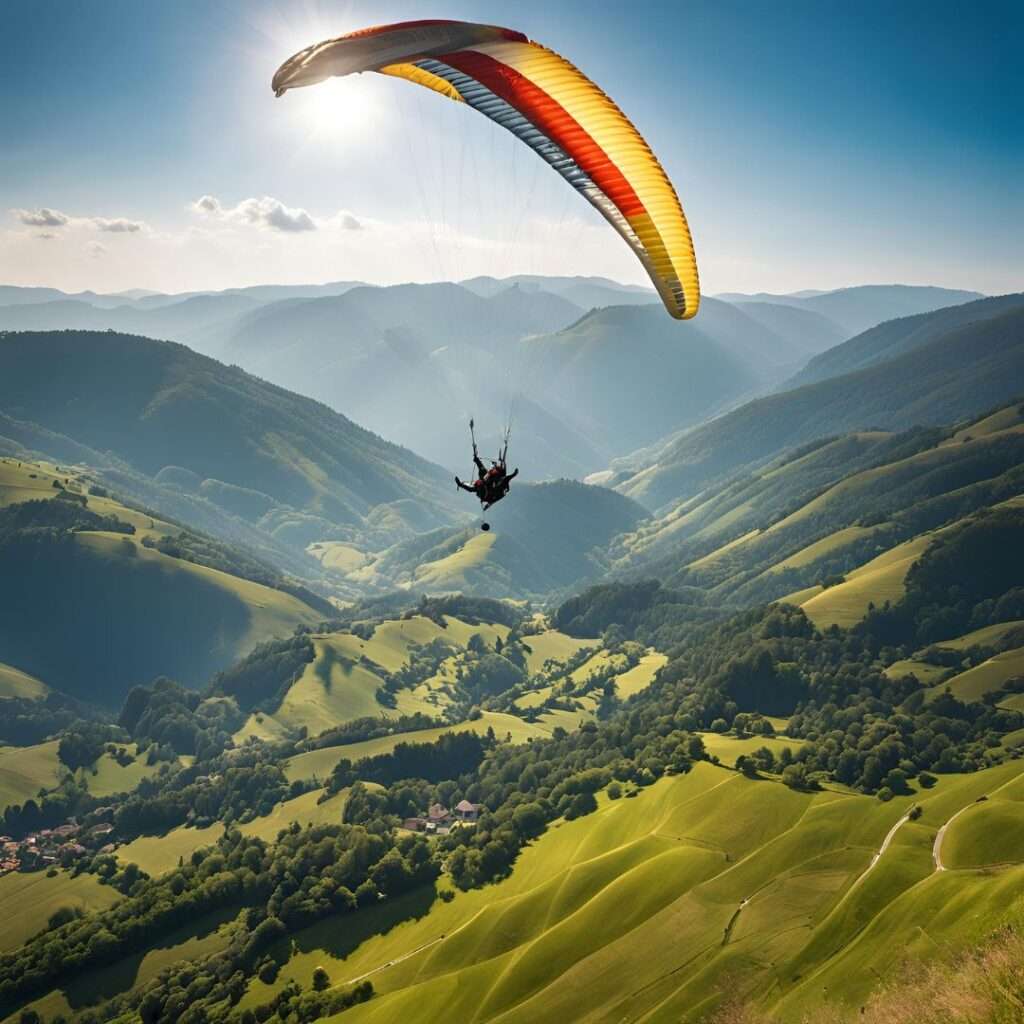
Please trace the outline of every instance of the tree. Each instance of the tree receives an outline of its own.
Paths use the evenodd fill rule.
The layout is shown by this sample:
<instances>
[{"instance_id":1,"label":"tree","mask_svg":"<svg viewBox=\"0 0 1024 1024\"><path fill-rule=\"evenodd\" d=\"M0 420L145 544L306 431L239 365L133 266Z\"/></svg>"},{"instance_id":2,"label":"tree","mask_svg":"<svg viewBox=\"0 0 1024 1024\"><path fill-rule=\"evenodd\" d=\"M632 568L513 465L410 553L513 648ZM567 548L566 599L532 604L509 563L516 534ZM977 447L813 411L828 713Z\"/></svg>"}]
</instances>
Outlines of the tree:
<instances>
[{"instance_id":1,"label":"tree","mask_svg":"<svg viewBox=\"0 0 1024 1024\"><path fill-rule=\"evenodd\" d=\"M330 978L326 970L321 966L317 966L313 972L312 983L314 990L319 992L329 988L331 983Z\"/></svg>"}]
</instances>

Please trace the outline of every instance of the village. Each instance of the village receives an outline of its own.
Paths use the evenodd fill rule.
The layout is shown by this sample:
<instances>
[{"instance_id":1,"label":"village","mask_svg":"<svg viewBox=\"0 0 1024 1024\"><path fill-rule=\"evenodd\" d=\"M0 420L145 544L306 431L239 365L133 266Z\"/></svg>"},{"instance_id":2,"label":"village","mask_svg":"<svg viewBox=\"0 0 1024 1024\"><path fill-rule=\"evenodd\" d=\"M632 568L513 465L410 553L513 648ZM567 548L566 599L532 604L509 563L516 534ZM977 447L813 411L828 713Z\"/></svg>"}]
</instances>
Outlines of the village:
<instances>
[{"instance_id":1,"label":"village","mask_svg":"<svg viewBox=\"0 0 1024 1024\"><path fill-rule=\"evenodd\" d=\"M403 819L402 828L409 831L440 835L447 835L452 829L476 824L483 809L482 805L472 803L464 799L451 811L439 803L432 804L428 809L426 816L420 816Z\"/></svg>"},{"instance_id":2,"label":"village","mask_svg":"<svg viewBox=\"0 0 1024 1024\"><path fill-rule=\"evenodd\" d=\"M107 820L83 828L73 820L65 824L32 832L18 841L9 836L0 836L0 876L16 871L28 872L58 867L69 867L81 859L98 854L112 853L117 846L109 840L115 826ZM98 809L92 814L102 816L106 812L112 815L114 807Z\"/></svg>"}]
</instances>

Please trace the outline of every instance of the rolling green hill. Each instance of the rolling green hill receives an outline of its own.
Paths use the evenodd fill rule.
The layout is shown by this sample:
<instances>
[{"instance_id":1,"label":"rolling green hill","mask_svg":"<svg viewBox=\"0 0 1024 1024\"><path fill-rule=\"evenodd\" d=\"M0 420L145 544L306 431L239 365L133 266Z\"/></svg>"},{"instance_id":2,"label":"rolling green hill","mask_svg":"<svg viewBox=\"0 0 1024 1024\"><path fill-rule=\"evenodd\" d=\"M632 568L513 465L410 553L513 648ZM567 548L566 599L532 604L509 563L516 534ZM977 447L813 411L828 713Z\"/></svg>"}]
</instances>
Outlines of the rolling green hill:
<instances>
[{"instance_id":1,"label":"rolling green hill","mask_svg":"<svg viewBox=\"0 0 1024 1024\"><path fill-rule=\"evenodd\" d=\"M18 588L0 588L0 661L76 698L115 708L132 685L168 674L197 686L267 637L290 635L296 625L320 622L330 608L310 593L308 603L282 581L268 573L265 584L198 562L204 555L174 547L159 550L167 538L177 538L179 529L105 496L83 493L82 482L47 465L0 461L0 578L19 581Z\"/></svg>"},{"instance_id":2,"label":"rolling green hill","mask_svg":"<svg viewBox=\"0 0 1024 1024\"><path fill-rule=\"evenodd\" d=\"M753 401L685 434L658 454L656 463L618 483L618 489L652 508L696 493L713 482L778 457L783 451L841 433L878 429L904 430L914 426L950 423L1004 403L1024 391L1024 299L1021 304L988 319L953 328L932 341L874 366Z\"/></svg>"},{"instance_id":3,"label":"rolling green hill","mask_svg":"<svg viewBox=\"0 0 1024 1024\"><path fill-rule=\"evenodd\" d=\"M894 978L905 946L932 957L938 943L961 948L1002 921L1024 868L1024 848L1005 831L1005 850L986 845L986 822L962 815L957 824L983 852L968 853L956 830L949 830L949 870L935 872L931 849L935 830L984 792L1006 793L996 807L1018 831L1022 826L1019 764L946 781L925 797L903 798L886 805L836 792L800 795L769 782L749 782L724 770L702 765L685 777L663 781L633 801L602 801L597 813L579 821L561 823L524 853L512 877L487 890L458 894L450 904L436 903L425 917L373 931L356 947L336 951L341 935L321 925L295 936L294 950L274 987L255 981L241 1004L254 1007L291 977L308 987L314 967L321 964L338 987L369 975L379 996L349 1015L355 1021L389 1021L413 1014L428 1019L445 1014L468 1020L620 1020L624 1012L643 1020L699 1020L721 1000L723 981L789 1019L824 1002L853 1011L876 979L865 960L883 977ZM1003 866L994 873L962 872L961 862L992 863L997 856ZM922 817L908 823L905 813L916 800ZM977 910L968 917L956 912L971 901Z\"/></svg>"}]
</instances>

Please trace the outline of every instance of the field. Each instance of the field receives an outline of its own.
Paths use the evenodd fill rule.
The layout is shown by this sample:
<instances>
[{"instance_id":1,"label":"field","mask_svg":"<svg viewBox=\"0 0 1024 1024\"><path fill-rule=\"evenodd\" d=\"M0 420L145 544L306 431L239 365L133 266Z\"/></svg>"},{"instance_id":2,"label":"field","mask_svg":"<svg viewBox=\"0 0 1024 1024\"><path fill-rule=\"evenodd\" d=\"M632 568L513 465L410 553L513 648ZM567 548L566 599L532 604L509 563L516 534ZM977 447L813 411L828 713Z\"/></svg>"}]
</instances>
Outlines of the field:
<instances>
[{"instance_id":1,"label":"field","mask_svg":"<svg viewBox=\"0 0 1024 1024\"><path fill-rule=\"evenodd\" d=\"M465 647L472 635L480 635L488 646L493 647L497 639L508 637L508 627L498 624L471 624L446 615L443 626L421 615L407 619L386 621L377 627L370 639L365 640L351 633L334 633L316 637L314 641L316 657L290 689L277 712L252 716L234 738L239 742L250 734L273 739L304 726L313 736L333 726L362 717L394 718L419 712L437 718L449 702L447 696L436 689L447 680L436 677L412 690L405 689L398 691L396 708L389 708L377 702L376 693L384 681L380 668L390 674L406 665L412 644L424 644L439 639L457 648Z\"/></svg>"},{"instance_id":2,"label":"field","mask_svg":"<svg viewBox=\"0 0 1024 1024\"><path fill-rule=\"evenodd\" d=\"M411 588L424 587L429 588L431 592L448 591L461 591L470 588L472 584L467 575L470 571L482 568L488 560L492 548L496 540L496 533L479 533L468 540L460 549L437 561L422 564L416 569Z\"/></svg>"},{"instance_id":3,"label":"field","mask_svg":"<svg viewBox=\"0 0 1024 1024\"><path fill-rule=\"evenodd\" d=\"M1014 620L1009 622L999 623L970 632L954 639L940 642L937 646L955 650L966 650L973 646L993 646L1009 634L1019 629L1024 630L1024 620Z\"/></svg>"},{"instance_id":4,"label":"field","mask_svg":"<svg viewBox=\"0 0 1024 1024\"><path fill-rule=\"evenodd\" d=\"M247 835L255 836L267 842L273 842L280 831L293 822L298 822L301 826L340 823L347 794L341 791L322 802L318 802L323 795L323 790L313 790L292 799L281 802L271 813L239 826L239 831Z\"/></svg>"},{"instance_id":5,"label":"field","mask_svg":"<svg viewBox=\"0 0 1024 1024\"><path fill-rule=\"evenodd\" d=\"M479 719L444 727L400 733L362 742L314 750L292 758L285 769L288 780L307 779L325 780L339 761L346 758L352 761L389 752L400 743L427 743L435 741L442 733L471 731L483 734L490 727L501 742L511 736L511 742L522 743L530 737L548 734L550 730L508 714L484 711Z\"/></svg>"},{"instance_id":6,"label":"field","mask_svg":"<svg viewBox=\"0 0 1024 1024\"><path fill-rule=\"evenodd\" d=\"M62 871L53 877L47 877L46 872L13 873L0 877L0 905L4 908L0 922L0 952L15 948L46 926L49 917L60 908L67 907L79 908L84 911L105 908L121 898L117 891L101 884L95 875L84 874L74 878L67 872Z\"/></svg>"},{"instance_id":7,"label":"field","mask_svg":"<svg viewBox=\"0 0 1024 1024\"><path fill-rule=\"evenodd\" d=\"M180 826L161 836L143 836L117 849L116 856L121 863L136 863L142 870L155 877L172 870L178 866L179 860L187 860L195 850L214 844L223 832L223 824L217 823L208 827L199 829Z\"/></svg>"},{"instance_id":8,"label":"field","mask_svg":"<svg viewBox=\"0 0 1024 1024\"><path fill-rule=\"evenodd\" d=\"M46 684L32 676L8 665L0 664L0 699L7 698L39 699L45 696L48 691Z\"/></svg>"},{"instance_id":9,"label":"field","mask_svg":"<svg viewBox=\"0 0 1024 1024\"><path fill-rule=\"evenodd\" d=\"M933 699L948 688L959 699L967 702L980 701L987 693L999 691L1006 682L1012 679L1024 677L1024 648L1016 648L999 654L933 688L929 693L927 699Z\"/></svg>"},{"instance_id":10,"label":"field","mask_svg":"<svg viewBox=\"0 0 1024 1024\"><path fill-rule=\"evenodd\" d=\"M803 740L784 737L747 736L742 738L710 732L702 732L700 735L709 754L718 757L723 764L734 767L737 758L742 755L748 755L763 747L767 747L777 758L787 746L794 754L805 744Z\"/></svg>"},{"instance_id":11,"label":"field","mask_svg":"<svg viewBox=\"0 0 1024 1024\"><path fill-rule=\"evenodd\" d=\"M308 988L314 968L321 964L338 987L369 975L379 996L345 1014L345 1024L389 1024L394 1020L537 1021L698 1021L720 1000L724 977L733 991L749 994L790 1022L826 999L853 1008L879 977L892 976L905 949L928 958L941 949L962 947L1001 922L1024 881L1024 804L1020 763L1010 763L972 776L943 776L933 790L885 802L837 792L797 793L771 781L752 781L702 762L687 775L662 780L633 799L601 800L596 814L557 825L523 852L510 879L428 906L420 893L368 912L357 924L326 922L293 935L293 954L273 987L254 980L241 1006L262 1004L290 977ZM997 812L1007 842L988 853L1009 865L981 871L959 869L958 829L988 850L990 829L971 816ZM931 851L938 828L967 806L950 831L947 870L936 871ZM920 820L905 820L915 800L923 807ZM976 799L993 793L991 810ZM888 834L891 841L874 861Z\"/></svg>"},{"instance_id":12,"label":"field","mask_svg":"<svg viewBox=\"0 0 1024 1024\"><path fill-rule=\"evenodd\" d=\"M625 700L646 689L650 684L659 670L667 663L668 659L665 655L652 651L641 658L639 664L618 676L616 680L616 694L620 699Z\"/></svg>"},{"instance_id":13,"label":"field","mask_svg":"<svg viewBox=\"0 0 1024 1024\"><path fill-rule=\"evenodd\" d=\"M0 810L12 804L21 804L30 798L35 798L41 788L53 788L58 782L59 761L57 755L58 744L56 740L28 747L0 747Z\"/></svg>"},{"instance_id":14,"label":"field","mask_svg":"<svg viewBox=\"0 0 1024 1024\"><path fill-rule=\"evenodd\" d=\"M851 526L841 529L811 544L776 564L770 571L778 571L802 568L813 564L824 557L874 532L870 527Z\"/></svg>"},{"instance_id":15,"label":"field","mask_svg":"<svg viewBox=\"0 0 1024 1024\"><path fill-rule=\"evenodd\" d=\"M524 642L530 650L527 656L527 668L532 675L541 672L546 662L550 659L561 662L567 661L584 648L597 648L600 644L600 640L577 639L555 630L549 630L538 634L525 637Z\"/></svg>"},{"instance_id":16,"label":"field","mask_svg":"<svg viewBox=\"0 0 1024 1024\"><path fill-rule=\"evenodd\" d=\"M929 686L935 685L941 677L949 672L948 668L918 661L914 659L903 659L895 662L885 669L884 674L891 679L896 679L908 674L914 676L922 685Z\"/></svg>"},{"instance_id":17,"label":"field","mask_svg":"<svg viewBox=\"0 0 1024 1024\"><path fill-rule=\"evenodd\" d=\"M804 601L800 606L818 629L824 629L834 623L844 628L849 628L861 620L867 612L869 603L881 607L887 600L895 604L904 596L904 582L907 572L932 541L933 534L924 534L885 552L847 575L845 582L828 588Z\"/></svg>"},{"instance_id":18,"label":"field","mask_svg":"<svg viewBox=\"0 0 1024 1024\"><path fill-rule=\"evenodd\" d=\"M85 781L91 795L101 798L122 792L129 792L135 789L143 779L157 775L160 765L147 765L145 756L138 758L136 744L125 744L127 752L136 758L133 762L123 767L108 753L104 753L92 767L78 770L78 777Z\"/></svg>"}]
</instances>

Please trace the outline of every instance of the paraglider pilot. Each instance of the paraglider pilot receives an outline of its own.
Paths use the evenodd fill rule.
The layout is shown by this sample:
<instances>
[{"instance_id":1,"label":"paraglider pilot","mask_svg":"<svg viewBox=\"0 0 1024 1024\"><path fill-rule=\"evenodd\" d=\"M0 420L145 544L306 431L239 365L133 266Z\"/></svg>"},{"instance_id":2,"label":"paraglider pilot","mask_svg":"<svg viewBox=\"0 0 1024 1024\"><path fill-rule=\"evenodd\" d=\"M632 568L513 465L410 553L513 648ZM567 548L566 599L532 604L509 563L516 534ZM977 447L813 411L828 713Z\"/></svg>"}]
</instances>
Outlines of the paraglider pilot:
<instances>
[{"instance_id":1,"label":"paraglider pilot","mask_svg":"<svg viewBox=\"0 0 1024 1024\"><path fill-rule=\"evenodd\" d=\"M480 501L485 511L508 493L511 481L518 475L518 468L508 474L506 462L507 457L508 437L506 432L505 442L497 460L491 460L491 467L487 468L479 456L473 432L474 425L471 419L470 426L473 449L472 456L478 475L477 479L471 484L464 483L457 475L454 480L459 488L475 495Z\"/></svg>"}]
</instances>

